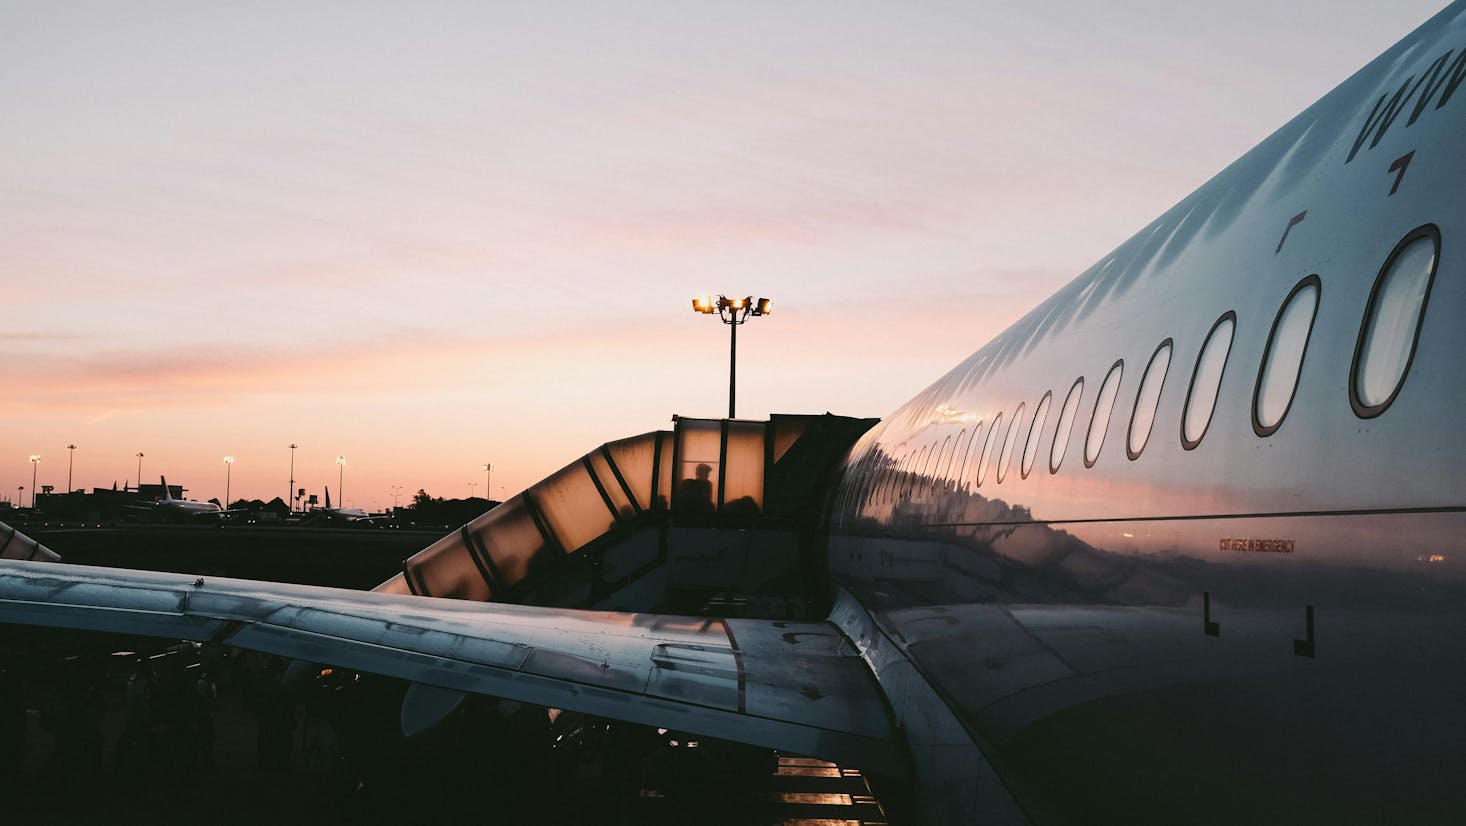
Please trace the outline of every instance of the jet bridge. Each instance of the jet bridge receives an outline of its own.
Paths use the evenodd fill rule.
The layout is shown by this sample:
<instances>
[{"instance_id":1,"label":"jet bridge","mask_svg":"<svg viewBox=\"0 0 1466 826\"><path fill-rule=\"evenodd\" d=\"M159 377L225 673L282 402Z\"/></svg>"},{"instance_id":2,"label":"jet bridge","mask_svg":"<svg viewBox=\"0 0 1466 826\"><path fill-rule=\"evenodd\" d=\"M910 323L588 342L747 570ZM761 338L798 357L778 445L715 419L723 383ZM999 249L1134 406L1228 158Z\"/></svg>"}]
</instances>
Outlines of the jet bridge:
<instances>
[{"instance_id":1,"label":"jet bridge","mask_svg":"<svg viewBox=\"0 0 1466 826\"><path fill-rule=\"evenodd\" d=\"M768 421L674 418L674 430L648 433L604 444L406 560L402 573L376 587L378 591L463 599L633 611L670 611L738 616L801 617L826 599L822 501L841 456L876 420L823 415L772 415Z\"/></svg>"}]
</instances>

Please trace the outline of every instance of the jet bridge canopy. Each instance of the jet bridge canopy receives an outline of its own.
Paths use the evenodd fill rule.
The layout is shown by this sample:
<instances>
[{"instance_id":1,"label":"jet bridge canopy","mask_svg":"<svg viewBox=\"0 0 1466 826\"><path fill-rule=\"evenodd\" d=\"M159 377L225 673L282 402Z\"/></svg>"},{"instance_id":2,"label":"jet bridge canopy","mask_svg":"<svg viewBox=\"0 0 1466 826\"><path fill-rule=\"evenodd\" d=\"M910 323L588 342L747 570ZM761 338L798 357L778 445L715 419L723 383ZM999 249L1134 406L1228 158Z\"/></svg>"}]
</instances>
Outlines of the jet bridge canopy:
<instances>
[{"instance_id":1,"label":"jet bridge canopy","mask_svg":"<svg viewBox=\"0 0 1466 826\"><path fill-rule=\"evenodd\" d=\"M874 422L827 415L819 416L776 415L765 421L676 418L673 431L657 431L604 444L429 546L405 562L403 572L377 587L381 591L485 601L522 601L528 590L556 577L566 559L581 554L598 557L619 543L643 545L651 567L668 556L668 530L683 527L715 531L769 529L792 532L817 514L816 499L827 472L855 439ZM566 605L568 597L536 601Z\"/></svg>"}]
</instances>

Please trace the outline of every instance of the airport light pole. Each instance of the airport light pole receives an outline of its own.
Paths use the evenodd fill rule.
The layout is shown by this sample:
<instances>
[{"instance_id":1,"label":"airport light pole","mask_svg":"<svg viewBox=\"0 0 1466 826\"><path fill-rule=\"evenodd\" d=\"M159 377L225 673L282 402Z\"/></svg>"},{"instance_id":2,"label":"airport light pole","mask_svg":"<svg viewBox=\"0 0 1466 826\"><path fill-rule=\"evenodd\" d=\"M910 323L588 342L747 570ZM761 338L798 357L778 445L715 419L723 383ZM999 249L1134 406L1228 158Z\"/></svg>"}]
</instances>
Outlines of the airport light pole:
<instances>
[{"instance_id":1,"label":"airport light pole","mask_svg":"<svg viewBox=\"0 0 1466 826\"><path fill-rule=\"evenodd\" d=\"M288 446L291 452L290 467L290 481L286 499L290 512L294 514L295 494L295 482L293 472L295 453L297 446L294 442Z\"/></svg>"},{"instance_id":2,"label":"airport light pole","mask_svg":"<svg viewBox=\"0 0 1466 826\"><path fill-rule=\"evenodd\" d=\"M344 467L346 463L344 456L339 456L335 459L338 466L338 495L340 498L340 503L339 507L345 507L346 501L344 497Z\"/></svg>"},{"instance_id":3,"label":"airport light pole","mask_svg":"<svg viewBox=\"0 0 1466 826\"><path fill-rule=\"evenodd\" d=\"M141 468L142 460L144 456L144 452L138 452L136 456L138 460L137 469L137 479L136 477L137 490L140 494L141 478Z\"/></svg>"},{"instance_id":4,"label":"airport light pole","mask_svg":"<svg viewBox=\"0 0 1466 826\"><path fill-rule=\"evenodd\" d=\"M751 296L736 298L729 298L720 294L715 300L706 295L692 299L694 311L703 314L717 313L723 323L730 326L729 418L735 418L736 376L736 330L751 316L763 316L771 313L771 300L767 298L760 298L756 300Z\"/></svg>"},{"instance_id":5,"label":"airport light pole","mask_svg":"<svg viewBox=\"0 0 1466 826\"><path fill-rule=\"evenodd\" d=\"M224 501L223 508L227 510L230 506L230 488L232 472L232 465L236 459L231 455L227 455L222 459L226 465L226 494Z\"/></svg>"},{"instance_id":6,"label":"airport light pole","mask_svg":"<svg viewBox=\"0 0 1466 826\"><path fill-rule=\"evenodd\" d=\"M68 444L69 455L68 470L68 480L67 491L68 493L72 492L72 472L74 464L74 452L76 448L76 444Z\"/></svg>"},{"instance_id":7,"label":"airport light pole","mask_svg":"<svg viewBox=\"0 0 1466 826\"><path fill-rule=\"evenodd\" d=\"M42 459L39 455L31 454L29 460L33 466L32 500L32 509L35 509L36 499L36 481L38 465Z\"/></svg>"},{"instance_id":8,"label":"airport light pole","mask_svg":"<svg viewBox=\"0 0 1466 826\"><path fill-rule=\"evenodd\" d=\"M482 467L486 474L486 485L485 489L486 493L486 501L491 497L491 481L492 463L484 463Z\"/></svg>"}]
</instances>

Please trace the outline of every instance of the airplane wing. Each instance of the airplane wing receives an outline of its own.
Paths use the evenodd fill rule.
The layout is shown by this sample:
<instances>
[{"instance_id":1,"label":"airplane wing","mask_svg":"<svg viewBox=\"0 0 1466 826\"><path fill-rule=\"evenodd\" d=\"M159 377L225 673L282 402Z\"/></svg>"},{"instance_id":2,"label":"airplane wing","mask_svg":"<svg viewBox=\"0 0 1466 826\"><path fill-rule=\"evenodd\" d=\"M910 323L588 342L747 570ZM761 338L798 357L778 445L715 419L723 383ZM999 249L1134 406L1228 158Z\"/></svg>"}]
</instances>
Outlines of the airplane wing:
<instances>
[{"instance_id":1,"label":"airplane wing","mask_svg":"<svg viewBox=\"0 0 1466 826\"><path fill-rule=\"evenodd\" d=\"M0 564L0 622L204 641L406 679L422 684L489 695L829 759L899 776L907 771L907 759L882 692L854 645L832 623L700 618L560 609L408 596L308 586L4 559Z\"/></svg>"}]
</instances>

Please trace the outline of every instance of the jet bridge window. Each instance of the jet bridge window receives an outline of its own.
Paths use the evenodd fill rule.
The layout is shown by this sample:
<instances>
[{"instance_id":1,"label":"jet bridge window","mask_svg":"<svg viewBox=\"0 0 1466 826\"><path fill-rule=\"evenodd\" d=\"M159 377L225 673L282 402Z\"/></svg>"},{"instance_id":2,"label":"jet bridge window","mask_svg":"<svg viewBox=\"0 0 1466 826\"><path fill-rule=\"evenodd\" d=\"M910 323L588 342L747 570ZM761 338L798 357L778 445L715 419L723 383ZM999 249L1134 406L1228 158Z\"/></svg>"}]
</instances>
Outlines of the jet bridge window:
<instances>
[{"instance_id":1,"label":"jet bridge window","mask_svg":"<svg viewBox=\"0 0 1466 826\"><path fill-rule=\"evenodd\" d=\"M652 433L607 443L606 447L631 492L637 507L641 510L650 510L653 505L653 486L654 472L660 451L670 454L670 445L661 444L662 433ZM667 504L664 499L660 504L660 510L665 510Z\"/></svg>"},{"instance_id":2,"label":"jet bridge window","mask_svg":"<svg viewBox=\"0 0 1466 826\"><path fill-rule=\"evenodd\" d=\"M1097 460L1107 434L1107 430L1123 373L1123 360L1117 360L1106 375L1099 391L1085 443L1085 467L1092 467Z\"/></svg>"},{"instance_id":3,"label":"jet bridge window","mask_svg":"<svg viewBox=\"0 0 1466 826\"><path fill-rule=\"evenodd\" d=\"M735 516L750 516L760 514L764 508L765 441L765 423L729 421L728 426L722 511Z\"/></svg>"},{"instance_id":4,"label":"jet bridge window","mask_svg":"<svg viewBox=\"0 0 1466 826\"><path fill-rule=\"evenodd\" d=\"M1253 429L1260 438L1270 436L1279 428L1294 399L1320 297L1320 278L1311 274L1296 285L1285 300L1268 337L1255 388L1253 406Z\"/></svg>"},{"instance_id":5,"label":"jet bridge window","mask_svg":"<svg viewBox=\"0 0 1466 826\"><path fill-rule=\"evenodd\" d=\"M1438 264L1440 245L1439 230L1433 225L1424 225L1406 235L1389 255L1373 287L1357 342L1349 383L1351 406L1360 418L1372 418L1384 412L1399 393L1414 357L1431 288Z\"/></svg>"},{"instance_id":6,"label":"jet bridge window","mask_svg":"<svg viewBox=\"0 0 1466 826\"><path fill-rule=\"evenodd\" d=\"M533 496L552 533L560 542L567 553L573 552L610 530L615 521L615 512L600 483L588 470L584 463L578 461L567 466L534 487Z\"/></svg>"},{"instance_id":7,"label":"jet bridge window","mask_svg":"<svg viewBox=\"0 0 1466 826\"><path fill-rule=\"evenodd\" d=\"M1071 438L1073 424L1083 393L1084 378L1080 377L1075 381L1066 397L1056 429L1054 442L1051 448L1050 473L1057 473L1067 451L1067 446Z\"/></svg>"},{"instance_id":8,"label":"jet bridge window","mask_svg":"<svg viewBox=\"0 0 1466 826\"><path fill-rule=\"evenodd\" d=\"M549 554L554 547L539 528L527 493L514 497L473 520L458 531L445 536L407 561L405 574L415 593L430 596L485 601L508 590L527 577L539 556Z\"/></svg>"},{"instance_id":9,"label":"jet bridge window","mask_svg":"<svg viewBox=\"0 0 1466 826\"><path fill-rule=\"evenodd\" d=\"M1022 478L1026 479L1029 475L1038 452L1042 431L1045 424L1052 393L1050 391L1045 393L1035 412L1027 437L1021 469Z\"/></svg>"},{"instance_id":10,"label":"jet bridge window","mask_svg":"<svg viewBox=\"0 0 1466 826\"><path fill-rule=\"evenodd\" d=\"M678 430L680 443L678 465L676 474L677 484L673 506L678 515L694 518L714 514L719 497L719 486L722 446L722 423L717 420L682 421Z\"/></svg>"},{"instance_id":11,"label":"jet bridge window","mask_svg":"<svg viewBox=\"0 0 1466 826\"><path fill-rule=\"evenodd\" d=\"M1185 402L1181 433L1183 449L1190 450L1197 447L1209 426L1220 388L1235 329L1236 315L1234 311L1227 311L1215 322L1204 343L1199 355Z\"/></svg>"},{"instance_id":12,"label":"jet bridge window","mask_svg":"<svg viewBox=\"0 0 1466 826\"><path fill-rule=\"evenodd\" d=\"M1127 434L1127 455L1130 460L1138 459L1148 441L1154 422L1173 350L1173 339L1167 338L1160 344L1152 355L1141 380Z\"/></svg>"},{"instance_id":13,"label":"jet bridge window","mask_svg":"<svg viewBox=\"0 0 1466 826\"><path fill-rule=\"evenodd\" d=\"M996 480L1000 485L1004 480L1011 461L1019 426L1021 422L1026 403L1020 403L1011 418L998 461L996 472Z\"/></svg>"}]
</instances>

